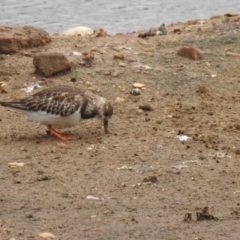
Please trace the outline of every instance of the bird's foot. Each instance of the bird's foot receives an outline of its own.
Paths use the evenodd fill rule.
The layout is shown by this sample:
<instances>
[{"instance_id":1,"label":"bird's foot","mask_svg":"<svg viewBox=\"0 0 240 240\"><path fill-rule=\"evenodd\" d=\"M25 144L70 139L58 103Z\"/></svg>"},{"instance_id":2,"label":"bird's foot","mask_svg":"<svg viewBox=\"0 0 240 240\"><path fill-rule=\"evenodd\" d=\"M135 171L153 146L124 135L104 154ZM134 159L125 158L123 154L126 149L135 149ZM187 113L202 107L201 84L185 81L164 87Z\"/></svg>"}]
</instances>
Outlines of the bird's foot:
<instances>
[{"instance_id":1,"label":"bird's foot","mask_svg":"<svg viewBox=\"0 0 240 240\"><path fill-rule=\"evenodd\" d=\"M74 139L76 138L70 137L66 137L63 135L69 135L72 133L66 132L59 132L54 129L50 127L48 127L47 134L51 134L58 138L59 139L63 141L75 140Z\"/></svg>"}]
</instances>

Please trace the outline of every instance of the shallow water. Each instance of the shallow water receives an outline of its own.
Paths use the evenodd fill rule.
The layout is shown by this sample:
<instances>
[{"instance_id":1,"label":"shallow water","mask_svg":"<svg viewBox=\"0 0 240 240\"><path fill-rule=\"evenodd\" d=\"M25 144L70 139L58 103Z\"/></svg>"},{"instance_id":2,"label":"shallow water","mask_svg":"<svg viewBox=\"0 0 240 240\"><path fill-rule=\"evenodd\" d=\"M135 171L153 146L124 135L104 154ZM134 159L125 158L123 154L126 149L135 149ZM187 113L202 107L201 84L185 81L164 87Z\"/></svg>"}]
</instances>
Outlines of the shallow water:
<instances>
[{"instance_id":1,"label":"shallow water","mask_svg":"<svg viewBox=\"0 0 240 240\"><path fill-rule=\"evenodd\" d=\"M212 0L214 1L204 0L200 1L194 0L183 0L179 1L173 0L160 0L152 0L148 1L144 0L121 1L103 0L67 0L69 1L55 0L48 1L36 0L33 1L25 0L20 1L16 0L1 0L0 15L0 25L33 25L43 28L50 33L60 33L64 30L78 26L87 26L94 29L101 27L105 28L110 34L121 32L131 32L136 30L145 29L152 27L157 27L163 23L167 24L175 23L179 21L183 22L192 19L201 19L208 18L214 15L220 15L230 11L240 13L240 9L239 0Z\"/></svg>"}]
</instances>

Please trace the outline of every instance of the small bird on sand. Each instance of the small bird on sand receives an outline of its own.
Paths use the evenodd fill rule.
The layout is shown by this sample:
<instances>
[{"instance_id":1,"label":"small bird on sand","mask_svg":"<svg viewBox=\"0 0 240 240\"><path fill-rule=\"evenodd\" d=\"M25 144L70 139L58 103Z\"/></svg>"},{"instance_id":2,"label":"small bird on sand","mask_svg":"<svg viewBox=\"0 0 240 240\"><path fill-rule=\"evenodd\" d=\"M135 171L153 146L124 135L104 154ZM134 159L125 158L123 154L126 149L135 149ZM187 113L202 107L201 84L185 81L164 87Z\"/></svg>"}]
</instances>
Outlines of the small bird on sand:
<instances>
[{"instance_id":1,"label":"small bird on sand","mask_svg":"<svg viewBox=\"0 0 240 240\"><path fill-rule=\"evenodd\" d=\"M49 132L61 140L65 141L74 139L75 138L63 136L65 133L58 132L53 127L61 128L72 127L76 125L82 119L90 119L98 116L103 122L105 133L108 133L108 122L113 113L113 106L103 97L96 95L89 91L85 91L75 87L60 85L55 87L47 88L28 97L23 99L19 99L7 102L5 101L0 101L1 106L15 109L25 114L30 119L47 126Z\"/></svg>"}]
</instances>

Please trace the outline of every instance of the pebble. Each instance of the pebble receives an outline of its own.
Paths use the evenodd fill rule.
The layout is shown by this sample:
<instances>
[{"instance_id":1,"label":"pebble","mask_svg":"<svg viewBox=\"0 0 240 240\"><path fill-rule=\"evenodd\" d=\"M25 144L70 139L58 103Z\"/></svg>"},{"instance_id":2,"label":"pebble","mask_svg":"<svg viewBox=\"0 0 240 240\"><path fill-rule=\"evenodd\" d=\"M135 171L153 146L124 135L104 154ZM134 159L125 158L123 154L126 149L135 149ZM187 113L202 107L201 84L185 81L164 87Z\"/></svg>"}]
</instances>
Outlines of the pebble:
<instances>
[{"instance_id":1,"label":"pebble","mask_svg":"<svg viewBox=\"0 0 240 240\"><path fill-rule=\"evenodd\" d=\"M141 90L138 88L133 88L130 92L131 95L136 96L141 94Z\"/></svg>"},{"instance_id":2,"label":"pebble","mask_svg":"<svg viewBox=\"0 0 240 240\"><path fill-rule=\"evenodd\" d=\"M147 104L143 105L141 105L140 104L139 109L142 109L144 111L151 111L152 109L151 105Z\"/></svg>"},{"instance_id":3,"label":"pebble","mask_svg":"<svg viewBox=\"0 0 240 240\"><path fill-rule=\"evenodd\" d=\"M113 57L115 59L124 59L124 55L121 53L115 53Z\"/></svg>"},{"instance_id":4,"label":"pebble","mask_svg":"<svg viewBox=\"0 0 240 240\"><path fill-rule=\"evenodd\" d=\"M138 88L141 89L145 87L145 85L140 83L134 83L133 86L134 88Z\"/></svg>"},{"instance_id":5,"label":"pebble","mask_svg":"<svg viewBox=\"0 0 240 240\"><path fill-rule=\"evenodd\" d=\"M126 67L126 64L122 62L120 62L119 65L121 67Z\"/></svg>"},{"instance_id":6,"label":"pebble","mask_svg":"<svg viewBox=\"0 0 240 240\"><path fill-rule=\"evenodd\" d=\"M113 77L118 77L121 73L116 71L117 72L114 72L110 75Z\"/></svg>"},{"instance_id":7,"label":"pebble","mask_svg":"<svg viewBox=\"0 0 240 240\"><path fill-rule=\"evenodd\" d=\"M116 103L120 103L125 101L125 99L123 98L117 97L115 100Z\"/></svg>"}]
</instances>

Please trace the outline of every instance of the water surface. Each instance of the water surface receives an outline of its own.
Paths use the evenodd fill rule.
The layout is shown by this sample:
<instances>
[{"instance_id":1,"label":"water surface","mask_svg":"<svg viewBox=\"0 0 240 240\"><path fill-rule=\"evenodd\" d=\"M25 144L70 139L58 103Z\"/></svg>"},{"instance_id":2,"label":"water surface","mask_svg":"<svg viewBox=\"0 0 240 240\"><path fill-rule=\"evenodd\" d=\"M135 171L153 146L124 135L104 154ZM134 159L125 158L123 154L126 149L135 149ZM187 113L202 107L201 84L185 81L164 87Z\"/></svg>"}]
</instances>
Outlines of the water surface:
<instances>
[{"instance_id":1,"label":"water surface","mask_svg":"<svg viewBox=\"0 0 240 240\"><path fill-rule=\"evenodd\" d=\"M208 18L214 15L221 15L229 11L233 12L240 13L240 7L239 0L200 0L202 1L194 0L148 0L123 0L119 1L107 0L57 0L46 1L38 0L26 1L28 0L1 0L0 15L0 25L33 25L43 28L50 33L59 33L72 27L81 26L87 26L94 29L101 27L105 28L110 34L121 32L131 32L136 30L147 29L151 27L157 27L163 23L168 24L179 22L184 22L191 19L201 19Z\"/></svg>"}]
</instances>

